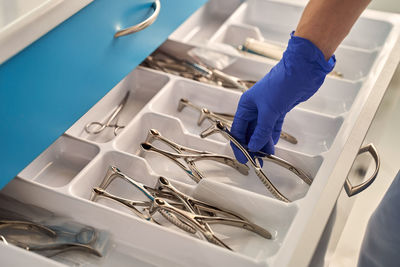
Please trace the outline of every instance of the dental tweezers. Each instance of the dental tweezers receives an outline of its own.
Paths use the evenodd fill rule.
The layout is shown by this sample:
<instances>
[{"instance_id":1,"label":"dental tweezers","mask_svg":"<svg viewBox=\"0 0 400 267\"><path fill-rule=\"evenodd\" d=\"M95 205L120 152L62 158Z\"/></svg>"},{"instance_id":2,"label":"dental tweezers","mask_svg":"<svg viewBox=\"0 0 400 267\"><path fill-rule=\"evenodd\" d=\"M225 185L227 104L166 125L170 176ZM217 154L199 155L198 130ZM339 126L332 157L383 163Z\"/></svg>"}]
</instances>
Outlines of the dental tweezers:
<instances>
[{"instance_id":1,"label":"dental tweezers","mask_svg":"<svg viewBox=\"0 0 400 267\"><path fill-rule=\"evenodd\" d=\"M237 160L227 156L213 153L205 151L201 151L186 147L178 144L164 137L155 129L151 129L148 134L145 142L141 144L141 149L144 151L150 151L155 152L166 157L172 161L182 169L183 169L188 176L197 183L205 176L200 172L195 164L196 162L204 160L209 160L221 163L229 166L235 169L241 173L247 176L249 169L249 167L245 165L238 162ZM172 148L176 153L168 151L154 147L151 143L156 140L162 142ZM187 164L187 166L178 160L181 159Z\"/></svg>"},{"instance_id":2,"label":"dental tweezers","mask_svg":"<svg viewBox=\"0 0 400 267\"><path fill-rule=\"evenodd\" d=\"M216 121L207 129L203 131L200 135L203 139L213 134L219 133L223 135L227 140L232 142L245 156L248 160L250 164L261 181L275 198L285 202L289 202L291 201L287 198L274 186L260 166L258 159L260 159L272 162L287 169L304 181L307 185L311 185L312 181L305 172L286 161L276 156L263 153L257 151L254 159L251 157L247 149L234 138L226 126L220 121Z\"/></svg>"},{"instance_id":3,"label":"dental tweezers","mask_svg":"<svg viewBox=\"0 0 400 267\"><path fill-rule=\"evenodd\" d=\"M224 113L213 112L206 108L203 108L193 103L186 99L182 98L179 100L178 107L178 111L180 112L186 107L190 107L200 112L200 114L197 123L199 126L207 119L214 122L216 121L220 121L226 125L227 127L231 128L234 119L234 115L230 114ZM280 138L292 144L297 144L297 139L293 136L283 131L281 131Z\"/></svg>"}]
</instances>

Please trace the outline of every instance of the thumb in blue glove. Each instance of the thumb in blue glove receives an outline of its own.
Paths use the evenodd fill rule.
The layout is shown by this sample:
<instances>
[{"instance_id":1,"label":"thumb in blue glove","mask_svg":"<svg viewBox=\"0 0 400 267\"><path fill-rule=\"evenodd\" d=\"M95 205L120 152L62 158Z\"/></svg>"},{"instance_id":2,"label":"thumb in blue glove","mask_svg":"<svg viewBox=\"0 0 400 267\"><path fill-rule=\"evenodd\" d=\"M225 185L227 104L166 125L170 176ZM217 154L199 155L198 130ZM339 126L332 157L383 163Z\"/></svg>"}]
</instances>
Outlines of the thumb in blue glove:
<instances>
[{"instance_id":1,"label":"thumb in blue glove","mask_svg":"<svg viewBox=\"0 0 400 267\"><path fill-rule=\"evenodd\" d=\"M296 36L292 33L287 48L278 64L272 68L269 73L241 96L232 126L231 133L241 144L247 145L249 151L262 151L268 154L274 154L274 145L278 142L284 120L285 114L300 103L310 98L320 87L323 83L326 76L335 67L335 55L326 61L322 52L311 42L306 39ZM246 158L235 145L231 144L235 155L239 162L244 163L248 162Z\"/></svg>"}]
</instances>

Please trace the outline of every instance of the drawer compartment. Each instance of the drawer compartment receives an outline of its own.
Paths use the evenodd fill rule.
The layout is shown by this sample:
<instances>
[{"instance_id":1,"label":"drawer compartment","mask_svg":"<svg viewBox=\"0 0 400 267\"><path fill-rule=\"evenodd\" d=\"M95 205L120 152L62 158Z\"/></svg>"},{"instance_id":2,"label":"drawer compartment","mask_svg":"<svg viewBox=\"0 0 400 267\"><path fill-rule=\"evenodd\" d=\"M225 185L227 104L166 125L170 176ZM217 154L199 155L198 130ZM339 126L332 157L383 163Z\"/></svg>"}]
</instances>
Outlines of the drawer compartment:
<instances>
[{"instance_id":1,"label":"drawer compartment","mask_svg":"<svg viewBox=\"0 0 400 267\"><path fill-rule=\"evenodd\" d=\"M34 182L55 188L59 188L68 185L79 172L99 153L99 149L97 146L80 141L66 136L62 136L52 145L47 149L26 168L18 175L25 179L34 181Z\"/></svg>"},{"instance_id":2,"label":"drawer compartment","mask_svg":"<svg viewBox=\"0 0 400 267\"><path fill-rule=\"evenodd\" d=\"M76 221L112 232L112 248L105 259L92 265L99 266L136 264L145 266L307 266L340 190L351 163L355 156L385 90L384 85L386 81L381 75L400 57L394 50L400 39L400 18L383 13L366 12L337 52L338 62L336 71L343 73L343 77L329 75L322 87L309 101L302 103L287 114L282 130L297 138L297 145L282 139L277 143L275 155L292 165L279 165L265 159L262 170L267 178L289 201L280 201L266 187L267 182L248 163L247 168L234 161L230 144L223 136L217 134L204 138L199 135L213 122L206 120L199 124L199 110L188 106L178 110L182 98L214 112L234 114L241 92L184 78L184 77L142 67L137 68L123 79L116 79L108 86L114 88L77 121L52 145L4 189L2 193L72 218ZM173 51L180 58L188 58L188 52L196 48L219 53L229 58L229 64L219 67L222 72L244 79L259 80L276 64L276 60L245 56L235 49L247 36L284 46L304 6L281 0L264 0L232 1L212 0L183 24L159 49ZM93 202L93 188L100 186L110 167L114 174L120 172L154 190L161 176L167 178L171 185L188 196L240 215L270 232L273 238L268 239L250 231L225 225L210 225L215 235L234 251L210 243L171 224L158 213L151 219L110 199L98 197ZM145 213L160 204L146 194L146 190L126 178L114 180L105 190L110 194L137 202L138 210ZM164 137L180 145L191 148L190 153L204 156L203 151L221 155L220 161L181 159L186 150L169 144L156 137L150 142L147 138L151 129L155 129ZM91 122L106 122L128 91L129 96L119 116L104 132L97 135L89 134L84 128ZM299 178L299 173L309 177L311 182ZM172 201L172 196L164 193L165 201ZM119 46L124 39L117 39L114 46ZM102 82L97 80L92 85L94 89ZM115 125L122 127L115 135ZM195 164L196 168L188 168L187 164ZM137 55L127 54L126 60ZM174 202L176 208L185 205ZM179 166L172 158L181 160ZM141 144L147 140L150 144Z\"/></svg>"}]
</instances>

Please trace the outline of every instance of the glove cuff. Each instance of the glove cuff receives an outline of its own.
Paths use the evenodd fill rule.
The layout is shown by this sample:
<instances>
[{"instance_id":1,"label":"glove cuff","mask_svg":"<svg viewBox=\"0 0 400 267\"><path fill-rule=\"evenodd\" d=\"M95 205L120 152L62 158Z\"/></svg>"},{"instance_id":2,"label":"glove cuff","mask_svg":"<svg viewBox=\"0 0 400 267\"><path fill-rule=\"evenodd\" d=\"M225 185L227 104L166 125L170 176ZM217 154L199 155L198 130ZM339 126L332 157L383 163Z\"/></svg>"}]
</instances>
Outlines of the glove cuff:
<instances>
[{"instance_id":1,"label":"glove cuff","mask_svg":"<svg viewBox=\"0 0 400 267\"><path fill-rule=\"evenodd\" d=\"M285 53L289 53L303 56L306 61L316 63L320 66L323 71L327 74L332 71L335 66L336 62L335 54L331 56L327 62L324 55L320 49L310 41L304 38L294 35L294 31L290 34L291 38L288 43L287 49L286 49Z\"/></svg>"}]
</instances>

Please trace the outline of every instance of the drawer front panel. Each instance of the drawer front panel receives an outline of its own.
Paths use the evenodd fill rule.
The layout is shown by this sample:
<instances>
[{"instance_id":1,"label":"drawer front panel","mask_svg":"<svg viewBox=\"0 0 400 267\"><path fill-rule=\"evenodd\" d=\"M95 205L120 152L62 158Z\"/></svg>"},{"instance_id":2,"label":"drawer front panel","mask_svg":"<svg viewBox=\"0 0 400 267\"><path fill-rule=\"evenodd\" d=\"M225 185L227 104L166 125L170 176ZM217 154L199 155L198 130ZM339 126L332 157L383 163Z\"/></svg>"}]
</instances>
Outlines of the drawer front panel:
<instances>
[{"instance_id":1,"label":"drawer front panel","mask_svg":"<svg viewBox=\"0 0 400 267\"><path fill-rule=\"evenodd\" d=\"M0 160L2 169L5 170L0 181L0 189L69 127L160 44L193 12L202 4L204 0L189 1L177 0L161 2L161 11L157 20L148 28L140 32L118 38L113 38L116 31L139 23L152 14L152 2L146 0L134 1L119 0L115 1L95 0L85 8L47 34L17 55L0 66L0 106L2 120L1 127L2 136L1 140L2 154Z\"/></svg>"}]
</instances>

